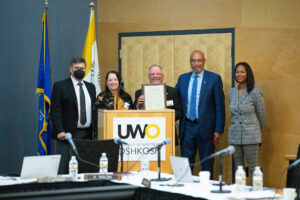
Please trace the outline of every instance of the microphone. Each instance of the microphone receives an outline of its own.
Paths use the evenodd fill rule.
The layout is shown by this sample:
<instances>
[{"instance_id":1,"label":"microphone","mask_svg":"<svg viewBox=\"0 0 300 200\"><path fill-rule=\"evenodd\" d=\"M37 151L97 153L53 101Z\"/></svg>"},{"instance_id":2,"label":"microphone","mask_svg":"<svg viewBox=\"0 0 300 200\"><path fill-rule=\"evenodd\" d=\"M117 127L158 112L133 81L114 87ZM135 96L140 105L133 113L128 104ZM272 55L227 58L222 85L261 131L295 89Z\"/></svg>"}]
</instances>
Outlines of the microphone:
<instances>
[{"instance_id":1,"label":"microphone","mask_svg":"<svg viewBox=\"0 0 300 200\"><path fill-rule=\"evenodd\" d=\"M70 133L66 133L65 137L67 141L68 141L71 146L73 150L77 157L78 156L79 158L79 155L76 147L74 143L72 138L72 134Z\"/></svg>"},{"instance_id":2,"label":"microphone","mask_svg":"<svg viewBox=\"0 0 300 200\"><path fill-rule=\"evenodd\" d=\"M222 150L210 155L202 160L201 163L207 160L215 157L220 156L224 154L232 154L236 151L235 150L234 146L231 145L225 149Z\"/></svg>"},{"instance_id":3,"label":"microphone","mask_svg":"<svg viewBox=\"0 0 300 200\"><path fill-rule=\"evenodd\" d=\"M213 154L209 156L211 158L225 154L233 154L235 151L235 147L231 145L230 146L225 149L224 149Z\"/></svg>"},{"instance_id":4,"label":"microphone","mask_svg":"<svg viewBox=\"0 0 300 200\"><path fill-rule=\"evenodd\" d=\"M124 87L124 82L122 79L119 83L119 86L117 90L116 103L116 110L118 110L118 102L119 94L120 90Z\"/></svg>"},{"instance_id":5,"label":"microphone","mask_svg":"<svg viewBox=\"0 0 300 200\"><path fill-rule=\"evenodd\" d=\"M153 147L148 150L148 152L149 152L155 149L159 149L163 146L167 144L170 144L171 143L171 139L169 138L167 138L167 139Z\"/></svg>"},{"instance_id":6,"label":"microphone","mask_svg":"<svg viewBox=\"0 0 300 200\"><path fill-rule=\"evenodd\" d=\"M294 162L288 166L288 170L296 166L300 163L300 158L296 160Z\"/></svg>"},{"instance_id":7,"label":"microphone","mask_svg":"<svg viewBox=\"0 0 300 200\"><path fill-rule=\"evenodd\" d=\"M115 138L114 141L115 145L116 144L128 145L129 144L119 138Z\"/></svg>"}]
</instances>

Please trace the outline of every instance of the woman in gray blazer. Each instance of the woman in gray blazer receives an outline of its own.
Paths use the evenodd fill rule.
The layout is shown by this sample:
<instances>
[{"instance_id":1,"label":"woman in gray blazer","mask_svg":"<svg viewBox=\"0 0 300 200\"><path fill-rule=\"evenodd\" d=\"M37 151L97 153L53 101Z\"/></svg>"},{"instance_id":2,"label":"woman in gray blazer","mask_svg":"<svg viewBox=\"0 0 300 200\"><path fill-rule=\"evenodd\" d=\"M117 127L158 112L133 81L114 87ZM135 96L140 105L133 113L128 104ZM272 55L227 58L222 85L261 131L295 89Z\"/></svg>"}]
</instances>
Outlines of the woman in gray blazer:
<instances>
[{"instance_id":1,"label":"woman in gray blazer","mask_svg":"<svg viewBox=\"0 0 300 200\"><path fill-rule=\"evenodd\" d=\"M235 67L234 71L235 79L239 86L234 87L229 90L229 106L231 114L231 123L229 128L228 137L228 143L234 146L236 150L233 156L236 167L240 165L244 166L244 159L246 159L251 175L255 167L258 166L258 157L259 145L262 141L261 133L264 126L265 120L265 107L264 102L263 95L260 89L255 86L255 82L253 73L249 64L245 62L239 62Z\"/></svg>"}]
</instances>

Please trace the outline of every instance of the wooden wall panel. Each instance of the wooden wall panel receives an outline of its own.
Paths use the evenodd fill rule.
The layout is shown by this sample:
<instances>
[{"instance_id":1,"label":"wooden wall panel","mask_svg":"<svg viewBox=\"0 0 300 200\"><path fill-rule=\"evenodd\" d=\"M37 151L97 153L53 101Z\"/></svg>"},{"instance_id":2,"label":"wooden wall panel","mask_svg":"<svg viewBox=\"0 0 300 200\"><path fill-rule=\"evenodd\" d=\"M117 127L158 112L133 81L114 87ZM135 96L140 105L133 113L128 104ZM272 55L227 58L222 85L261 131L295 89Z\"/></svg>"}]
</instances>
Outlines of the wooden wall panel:
<instances>
[{"instance_id":1,"label":"wooden wall panel","mask_svg":"<svg viewBox=\"0 0 300 200\"><path fill-rule=\"evenodd\" d=\"M122 76L124 80L125 86L126 91L131 95L134 101L134 95L136 90L141 89L141 83L149 83L147 71L149 67L153 64L157 64L162 66L166 73L165 77L166 81L174 79L174 74L172 73L174 64L173 62L174 52L174 36L139 36L137 37L130 37L122 38L122 48L121 52L122 64ZM171 82L167 82L168 84Z\"/></svg>"}]
</instances>

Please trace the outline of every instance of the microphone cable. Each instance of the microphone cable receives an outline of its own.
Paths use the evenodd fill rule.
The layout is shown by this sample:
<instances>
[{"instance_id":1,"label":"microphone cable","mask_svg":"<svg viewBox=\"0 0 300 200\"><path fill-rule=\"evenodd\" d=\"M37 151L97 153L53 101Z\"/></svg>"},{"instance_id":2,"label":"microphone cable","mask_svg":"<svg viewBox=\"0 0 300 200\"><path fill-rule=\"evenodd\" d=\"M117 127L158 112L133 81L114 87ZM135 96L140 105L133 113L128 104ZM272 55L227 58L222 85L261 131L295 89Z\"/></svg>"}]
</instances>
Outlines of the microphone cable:
<instances>
[{"instance_id":1,"label":"microphone cable","mask_svg":"<svg viewBox=\"0 0 300 200\"><path fill-rule=\"evenodd\" d=\"M99 165L97 165L91 162L87 161L83 159L78 155L76 155L76 156L80 162L90 165L95 167L99 170L100 169Z\"/></svg>"},{"instance_id":2,"label":"microphone cable","mask_svg":"<svg viewBox=\"0 0 300 200\"><path fill-rule=\"evenodd\" d=\"M141 161L142 157L144 157L145 154L143 154L135 161L134 162L130 167L129 169L128 166L128 161L127 164L127 168L126 172L128 173L137 163ZM128 153L128 157L129 159L129 155Z\"/></svg>"},{"instance_id":3,"label":"microphone cable","mask_svg":"<svg viewBox=\"0 0 300 200\"><path fill-rule=\"evenodd\" d=\"M285 169L281 172L278 183L277 184L274 195L272 198L268 198L268 200L271 200L276 198L276 194L277 194L281 184L283 177L284 174L287 170L289 166L285 167L287 168L283 168Z\"/></svg>"}]
</instances>

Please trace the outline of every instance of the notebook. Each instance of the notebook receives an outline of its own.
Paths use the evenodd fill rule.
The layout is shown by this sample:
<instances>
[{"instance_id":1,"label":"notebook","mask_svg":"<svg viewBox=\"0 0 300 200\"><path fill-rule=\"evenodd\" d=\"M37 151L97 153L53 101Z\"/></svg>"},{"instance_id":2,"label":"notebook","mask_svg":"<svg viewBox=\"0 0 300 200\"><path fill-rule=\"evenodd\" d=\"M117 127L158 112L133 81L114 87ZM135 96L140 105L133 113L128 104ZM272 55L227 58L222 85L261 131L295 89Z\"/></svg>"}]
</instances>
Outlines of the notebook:
<instances>
[{"instance_id":1,"label":"notebook","mask_svg":"<svg viewBox=\"0 0 300 200\"><path fill-rule=\"evenodd\" d=\"M188 158L182 157L170 156L170 159L173 172L175 179L178 182L185 182L190 183L194 182L193 179L190 166L189 163Z\"/></svg>"},{"instance_id":2,"label":"notebook","mask_svg":"<svg viewBox=\"0 0 300 200\"><path fill-rule=\"evenodd\" d=\"M35 178L50 177L56 177L57 175L60 161L61 155L50 155L46 156L28 156L24 157L23 162L20 178L23 179Z\"/></svg>"}]
</instances>

